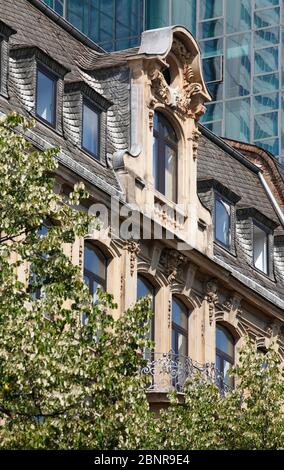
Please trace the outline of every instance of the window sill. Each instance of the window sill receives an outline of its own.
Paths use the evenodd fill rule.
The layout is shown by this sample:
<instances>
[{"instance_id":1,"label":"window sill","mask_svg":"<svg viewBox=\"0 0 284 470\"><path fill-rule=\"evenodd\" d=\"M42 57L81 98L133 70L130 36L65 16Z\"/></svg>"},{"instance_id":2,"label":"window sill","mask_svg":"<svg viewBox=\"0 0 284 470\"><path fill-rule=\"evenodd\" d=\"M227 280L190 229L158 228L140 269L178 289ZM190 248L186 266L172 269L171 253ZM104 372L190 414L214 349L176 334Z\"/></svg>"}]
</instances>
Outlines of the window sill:
<instances>
[{"instance_id":1,"label":"window sill","mask_svg":"<svg viewBox=\"0 0 284 470\"><path fill-rule=\"evenodd\" d=\"M235 250L231 248L227 247L221 243L220 243L216 240L214 240L214 245L218 246L218 248L220 248L226 252L228 254L235 258L237 258L237 255Z\"/></svg>"}]
</instances>

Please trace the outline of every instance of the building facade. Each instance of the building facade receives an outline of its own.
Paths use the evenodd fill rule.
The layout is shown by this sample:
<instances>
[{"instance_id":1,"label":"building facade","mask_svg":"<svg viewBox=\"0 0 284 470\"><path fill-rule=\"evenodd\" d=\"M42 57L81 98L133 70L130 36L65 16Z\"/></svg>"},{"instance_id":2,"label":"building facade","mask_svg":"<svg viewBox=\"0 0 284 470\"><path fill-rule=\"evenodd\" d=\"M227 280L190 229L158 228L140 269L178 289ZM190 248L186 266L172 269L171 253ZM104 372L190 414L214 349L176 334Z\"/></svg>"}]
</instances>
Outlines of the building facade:
<instances>
[{"instance_id":1,"label":"building facade","mask_svg":"<svg viewBox=\"0 0 284 470\"><path fill-rule=\"evenodd\" d=\"M269 151L280 160L284 160L284 59L284 4L282 0L201 0L113 0L109 1L91 0L86 1L70 0L42 0L97 43L107 50L125 49L139 44L142 31L177 24L187 27L198 40L202 52L205 81L214 101L207 107L207 111L202 120L206 127L218 135L253 143Z\"/></svg>"},{"instance_id":2,"label":"building facade","mask_svg":"<svg viewBox=\"0 0 284 470\"><path fill-rule=\"evenodd\" d=\"M152 409L163 407L168 400L167 393L174 388L181 392L186 379L196 367L209 379L216 381L222 390L234 385L227 370L238 361L238 355L246 334L254 339L257 348L263 352L272 342L284 361L284 237L283 198L284 176L281 168L267 152L235 142L231 145L198 123L211 99L204 80L198 44L185 28L177 26L143 32L140 47L112 53L99 52L67 25L44 13L28 0L0 0L1 13L0 30L1 43L0 110L2 116L13 110L36 120L36 127L25 135L37 149L60 145L55 191L63 195L69 193L75 183L83 180L91 198L81 209L95 212L101 222L101 231L91 228L86 239L78 238L74 246L66 246L66 251L74 263L79 265L93 296L98 284L113 295L118 305L115 315L119 316L145 294L151 294L154 315L150 331L155 344L155 351L144 351L149 365L142 371L150 376L148 395Z\"/></svg>"}]
</instances>

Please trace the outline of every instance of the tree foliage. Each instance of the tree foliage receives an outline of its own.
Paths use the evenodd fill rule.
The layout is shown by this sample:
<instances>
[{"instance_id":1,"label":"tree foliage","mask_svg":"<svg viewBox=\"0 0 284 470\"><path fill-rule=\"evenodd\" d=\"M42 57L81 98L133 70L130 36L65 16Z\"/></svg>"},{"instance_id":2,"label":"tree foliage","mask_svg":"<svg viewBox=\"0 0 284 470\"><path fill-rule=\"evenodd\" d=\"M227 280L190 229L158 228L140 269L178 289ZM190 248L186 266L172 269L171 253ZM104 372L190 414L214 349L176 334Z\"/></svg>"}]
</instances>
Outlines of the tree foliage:
<instances>
[{"instance_id":1,"label":"tree foliage","mask_svg":"<svg viewBox=\"0 0 284 470\"><path fill-rule=\"evenodd\" d=\"M78 209L80 199L88 197L84 187L79 183L66 200L53 191L57 149L36 151L22 135L32 124L16 114L11 114L0 124L0 449L149 449L172 450L209 449L284 449L284 396L282 370L277 353L272 347L265 356L259 354L249 339L241 354L239 364L233 371L236 387L230 393L222 394L214 383L206 382L197 375L190 378L186 384L184 395L171 394L169 407L161 412L159 418L150 413L145 391L146 379L139 373L144 364L142 350L149 345L146 339L150 315L148 299L137 303L116 321L112 314L116 306L111 296L100 291L95 305L82 278L81 268L73 265L66 249L77 237L86 235L90 218ZM49 227L44 233L40 230L45 222ZM81 319L87 317L87 322L83 325Z\"/></svg>"},{"instance_id":2,"label":"tree foliage","mask_svg":"<svg viewBox=\"0 0 284 470\"><path fill-rule=\"evenodd\" d=\"M85 234L90 221L87 215L75 208L81 198L88 196L80 183L66 201L53 192L54 180L52 176L57 167L55 156L59 149L51 149L43 152L35 150L21 134L32 124L19 116L12 114L2 121L0 127L0 226L1 230L0 249L0 417L2 421L0 428L0 447L5 448L127 448L136 446L137 433L147 416L148 406L144 389L144 380L138 370L144 362L141 351L145 345L143 340L149 315L149 305L147 301L140 302L116 322L111 313L116 307L110 295L100 292L98 302L94 305L82 277L81 268L73 265L66 253L66 246L73 243L77 237ZM50 222L47 232L43 235L40 229L46 221ZM88 318L87 325L82 325L82 315Z\"/></svg>"}]
</instances>

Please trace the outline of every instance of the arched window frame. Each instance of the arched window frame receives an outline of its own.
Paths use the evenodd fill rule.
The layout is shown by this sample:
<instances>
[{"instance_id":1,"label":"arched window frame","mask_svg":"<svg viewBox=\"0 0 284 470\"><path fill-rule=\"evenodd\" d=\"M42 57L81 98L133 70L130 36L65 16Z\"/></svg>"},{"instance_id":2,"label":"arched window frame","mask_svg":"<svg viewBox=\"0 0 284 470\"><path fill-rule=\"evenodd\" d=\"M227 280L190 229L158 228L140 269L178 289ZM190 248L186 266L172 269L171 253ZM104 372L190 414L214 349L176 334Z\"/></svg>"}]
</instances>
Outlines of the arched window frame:
<instances>
[{"instance_id":1,"label":"arched window frame","mask_svg":"<svg viewBox=\"0 0 284 470\"><path fill-rule=\"evenodd\" d=\"M155 305L156 287L142 274L138 273L137 278L137 300L138 300L143 297L139 296L138 295L138 284L140 280L145 285L149 292L152 297L152 303L151 308L154 313L155 313ZM150 329L150 340L154 342L155 334L155 324L154 317L151 318Z\"/></svg>"},{"instance_id":2,"label":"arched window frame","mask_svg":"<svg viewBox=\"0 0 284 470\"><path fill-rule=\"evenodd\" d=\"M179 356L178 349L178 339L179 335L182 335L185 339L186 345L186 349L185 356L188 356L188 343L189 333L188 329L189 323L189 310L186 304L181 300L175 296L173 296L172 299L172 331L171 346L172 350L175 355ZM174 302L178 305L186 316L187 317L186 324L186 328L184 328L176 323L173 318L173 314Z\"/></svg>"},{"instance_id":3,"label":"arched window frame","mask_svg":"<svg viewBox=\"0 0 284 470\"><path fill-rule=\"evenodd\" d=\"M102 251L99 247L89 241L85 241L84 248L84 279L87 277L91 282L88 283L90 293L94 298L95 292L93 288L94 283L97 283L105 292L107 288L107 276L108 258ZM100 262L104 264L105 275L104 278L99 275L93 271L88 270L86 267L85 259L86 247L93 251L94 251Z\"/></svg>"},{"instance_id":4,"label":"arched window frame","mask_svg":"<svg viewBox=\"0 0 284 470\"><path fill-rule=\"evenodd\" d=\"M176 131L170 121L160 112L156 111L154 116L153 143L153 176L155 189L164 195L174 203L178 203L178 139ZM166 148L168 147L175 152L175 174L171 176L173 177L172 186L173 190L172 194L167 194L166 181ZM174 136L173 140L165 135L165 128L168 128Z\"/></svg>"},{"instance_id":5,"label":"arched window frame","mask_svg":"<svg viewBox=\"0 0 284 470\"><path fill-rule=\"evenodd\" d=\"M234 337L228 328L220 324L216 324L216 367L220 375L218 382L218 386L223 390L225 386L234 387L234 381L232 376L228 376L224 374L225 368L225 362L229 363L232 367L235 363L235 348L236 342ZM228 341L232 344L233 348L233 355L231 356L224 351L218 348L217 341L217 332L218 328L221 332L222 331ZM217 356L220 362L220 367L217 367Z\"/></svg>"}]
</instances>

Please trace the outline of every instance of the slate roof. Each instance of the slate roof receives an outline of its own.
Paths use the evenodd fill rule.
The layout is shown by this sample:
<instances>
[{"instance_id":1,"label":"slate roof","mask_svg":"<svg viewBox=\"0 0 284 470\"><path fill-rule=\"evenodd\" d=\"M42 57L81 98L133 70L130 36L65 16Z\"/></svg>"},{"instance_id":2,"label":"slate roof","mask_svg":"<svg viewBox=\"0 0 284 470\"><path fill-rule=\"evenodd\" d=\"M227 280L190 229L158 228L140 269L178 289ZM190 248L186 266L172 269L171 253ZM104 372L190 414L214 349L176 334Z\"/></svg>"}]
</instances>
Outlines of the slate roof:
<instances>
[{"instance_id":1,"label":"slate roof","mask_svg":"<svg viewBox=\"0 0 284 470\"><path fill-rule=\"evenodd\" d=\"M114 104L107 110L108 151L107 162L110 156L117 151L126 150L129 146L129 78L128 69L121 66L126 62L122 60L121 54L116 54L112 64L117 68L109 67L107 72L99 69L104 66L106 58L111 54L98 52L82 43L71 34L47 16L27 0L0 0L0 10L1 20L10 27L15 29L17 33L10 37L9 44L10 49L36 46L54 60L70 71L65 75L64 80L66 82L83 80L92 88ZM40 123L37 123L36 130L39 134L46 137L51 144L61 146L62 150L70 155L86 168L120 191L121 189L114 172L110 166L106 167L87 155L78 147ZM18 97L20 82L18 81L17 86L9 89L10 99L8 103L4 98L0 97L0 108L4 113L10 109L16 110L29 117L28 106L25 111ZM80 61L84 62L84 57L95 64L94 71L88 73L79 66Z\"/></svg>"},{"instance_id":2,"label":"slate roof","mask_svg":"<svg viewBox=\"0 0 284 470\"><path fill-rule=\"evenodd\" d=\"M258 176L258 172L257 167L255 167L241 155L237 155L235 150L223 143L215 136L211 138L211 133L201 126L200 127L202 134L199 141L197 161L198 161L198 180L214 178L220 182L242 198L236 204L236 208L251 207L255 208L266 217L278 225L277 234L283 233L278 216L263 187ZM260 287L262 287L284 299L284 289L283 272L282 277L278 275L277 266L274 266L274 275L271 279L253 268L251 260L251 252L248 256L247 243L247 233L241 233L241 230L245 230L240 225L236 238L236 254L230 252L224 249L216 243L214 245L214 253L215 259L231 267L246 278L255 280ZM243 238L243 243L239 243L239 237Z\"/></svg>"}]
</instances>

